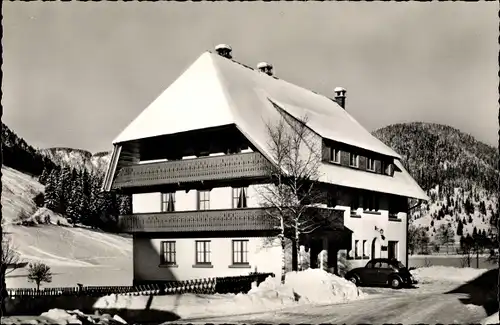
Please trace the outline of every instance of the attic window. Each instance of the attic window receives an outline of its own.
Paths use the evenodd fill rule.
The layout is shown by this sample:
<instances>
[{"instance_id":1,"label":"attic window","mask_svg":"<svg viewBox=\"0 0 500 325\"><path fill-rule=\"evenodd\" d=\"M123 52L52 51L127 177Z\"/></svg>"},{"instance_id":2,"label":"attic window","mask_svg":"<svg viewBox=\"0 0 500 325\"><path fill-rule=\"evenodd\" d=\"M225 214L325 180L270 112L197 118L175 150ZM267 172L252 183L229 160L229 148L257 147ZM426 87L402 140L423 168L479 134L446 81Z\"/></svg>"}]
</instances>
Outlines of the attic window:
<instances>
[{"instance_id":1,"label":"attic window","mask_svg":"<svg viewBox=\"0 0 500 325\"><path fill-rule=\"evenodd\" d=\"M330 161L334 163L340 163L340 150L335 148L331 148L330 151Z\"/></svg>"},{"instance_id":2,"label":"attic window","mask_svg":"<svg viewBox=\"0 0 500 325\"><path fill-rule=\"evenodd\" d=\"M370 171L375 171L375 163L374 159L370 158L367 158L366 162L367 164L366 169Z\"/></svg>"},{"instance_id":3,"label":"attic window","mask_svg":"<svg viewBox=\"0 0 500 325\"><path fill-rule=\"evenodd\" d=\"M354 153L350 153L349 166L358 168L359 166L359 157L358 155Z\"/></svg>"}]
</instances>

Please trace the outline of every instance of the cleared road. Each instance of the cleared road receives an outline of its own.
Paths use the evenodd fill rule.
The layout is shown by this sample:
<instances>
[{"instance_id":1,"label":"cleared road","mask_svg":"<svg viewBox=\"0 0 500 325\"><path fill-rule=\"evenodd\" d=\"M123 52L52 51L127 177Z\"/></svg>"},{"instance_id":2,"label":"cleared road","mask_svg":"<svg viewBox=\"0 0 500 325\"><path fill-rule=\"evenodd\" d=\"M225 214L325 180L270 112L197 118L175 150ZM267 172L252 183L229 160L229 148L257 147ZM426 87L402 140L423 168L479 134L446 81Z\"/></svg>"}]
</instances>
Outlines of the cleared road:
<instances>
[{"instance_id":1,"label":"cleared road","mask_svg":"<svg viewBox=\"0 0 500 325\"><path fill-rule=\"evenodd\" d=\"M354 324L367 323L372 324L395 323L411 324L420 323L434 323L453 324L476 323L488 316L482 306L466 305L460 300L468 295L435 293L425 294L398 293L390 295L386 293L373 295L365 299L337 305L299 305L292 308L287 308L276 311L239 315L192 319L183 319L182 322L197 323L224 323L224 322L253 324L258 323L289 323L293 324L304 323L333 323Z\"/></svg>"}]
</instances>

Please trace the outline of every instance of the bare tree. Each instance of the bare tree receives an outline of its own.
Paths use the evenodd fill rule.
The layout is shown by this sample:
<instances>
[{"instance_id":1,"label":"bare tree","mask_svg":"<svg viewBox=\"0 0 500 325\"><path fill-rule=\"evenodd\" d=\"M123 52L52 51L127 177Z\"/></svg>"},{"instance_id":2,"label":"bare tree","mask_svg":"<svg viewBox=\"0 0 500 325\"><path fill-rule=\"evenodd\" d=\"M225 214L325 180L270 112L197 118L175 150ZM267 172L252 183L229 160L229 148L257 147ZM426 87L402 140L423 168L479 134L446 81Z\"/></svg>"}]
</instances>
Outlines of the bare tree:
<instances>
[{"instance_id":1,"label":"bare tree","mask_svg":"<svg viewBox=\"0 0 500 325\"><path fill-rule=\"evenodd\" d=\"M283 253L282 258L282 271L281 278L283 282L286 268L285 247L285 238L291 239L293 244L292 255L292 270L298 270L299 266L300 236L314 231L323 225L311 211L310 207L320 199L322 193L316 186L319 176L319 168L321 161L320 150L312 139L314 135L307 125L307 118L296 120L291 118L286 121L282 118L275 124L268 124L267 128L269 139L269 146L273 161L269 166L269 172L272 181L259 188L258 192L262 199L262 206L267 207L266 213L270 216L279 220L279 237Z\"/></svg>"},{"instance_id":2,"label":"bare tree","mask_svg":"<svg viewBox=\"0 0 500 325\"><path fill-rule=\"evenodd\" d=\"M29 268L28 280L32 282L35 282L37 286L37 290L39 290L41 282L45 282L49 283L52 282L52 273L50 268L47 264L36 262L38 263L30 263Z\"/></svg>"},{"instance_id":3,"label":"bare tree","mask_svg":"<svg viewBox=\"0 0 500 325\"><path fill-rule=\"evenodd\" d=\"M5 232L2 232L2 246L0 266L1 286L1 303L2 313L5 314L5 302L4 300L7 296L6 275L12 272L16 269L22 266L21 260L18 253L14 249L12 242Z\"/></svg>"}]
</instances>

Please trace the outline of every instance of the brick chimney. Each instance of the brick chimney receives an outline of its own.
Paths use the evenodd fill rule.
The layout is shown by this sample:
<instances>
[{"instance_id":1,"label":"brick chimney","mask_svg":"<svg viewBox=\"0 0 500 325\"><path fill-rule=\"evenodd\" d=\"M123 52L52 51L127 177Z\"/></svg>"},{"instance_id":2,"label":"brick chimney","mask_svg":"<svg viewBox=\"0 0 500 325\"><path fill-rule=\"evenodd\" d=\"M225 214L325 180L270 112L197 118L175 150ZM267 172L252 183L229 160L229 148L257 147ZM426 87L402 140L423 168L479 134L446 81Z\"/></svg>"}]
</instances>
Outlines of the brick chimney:
<instances>
[{"instance_id":1,"label":"brick chimney","mask_svg":"<svg viewBox=\"0 0 500 325\"><path fill-rule=\"evenodd\" d=\"M272 64L265 62L261 62L257 64L257 67L259 71L268 75L271 76L273 75L273 68Z\"/></svg>"},{"instance_id":2,"label":"brick chimney","mask_svg":"<svg viewBox=\"0 0 500 325\"><path fill-rule=\"evenodd\" d=\"M228 59L232 59L232 48L228 45L224 44L220 44L215 47L216 52L219 54L219 55Z\"/></svg>"},{"instance_id":3,"label":"brick chimney","mask_svg":"<svg viewBox=\"0 0 500 325\"><path fill-rule=\"evenodd\" d=\"M337 87L334 89L335 95L335 100L341 107L345 109L346 95L346 89L345 89L341 87Z\"/></svg>"}]
</instances>

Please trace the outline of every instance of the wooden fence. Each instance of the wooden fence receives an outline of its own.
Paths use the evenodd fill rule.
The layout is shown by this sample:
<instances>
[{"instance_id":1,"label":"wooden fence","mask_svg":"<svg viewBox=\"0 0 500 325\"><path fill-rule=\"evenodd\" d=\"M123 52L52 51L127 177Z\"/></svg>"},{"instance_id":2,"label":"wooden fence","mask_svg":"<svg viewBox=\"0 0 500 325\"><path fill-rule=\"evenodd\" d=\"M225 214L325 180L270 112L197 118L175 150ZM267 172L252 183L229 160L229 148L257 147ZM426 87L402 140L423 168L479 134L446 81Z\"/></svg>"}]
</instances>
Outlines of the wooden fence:
<instances>
[{"instance_id":1,"label":"wooden fence","mask_svg":"<svg viewBox=\"0 0 500 325\"><path fill-rule=\"evenodd\" d=\"M251 288L253 282L261 283L269 276L275 277L273 273L252 273L246 276L224 277L198 279L194 280L161 282L134 286L93 286L45 288L40 290L33 288L15 288L7 289L9 296L14 298L19 297L56 296L93 296L98 297L113 294L140 295L167 295L191 293L198 294L233 293L247 293Z\"/></svg>"}]
</instances>

